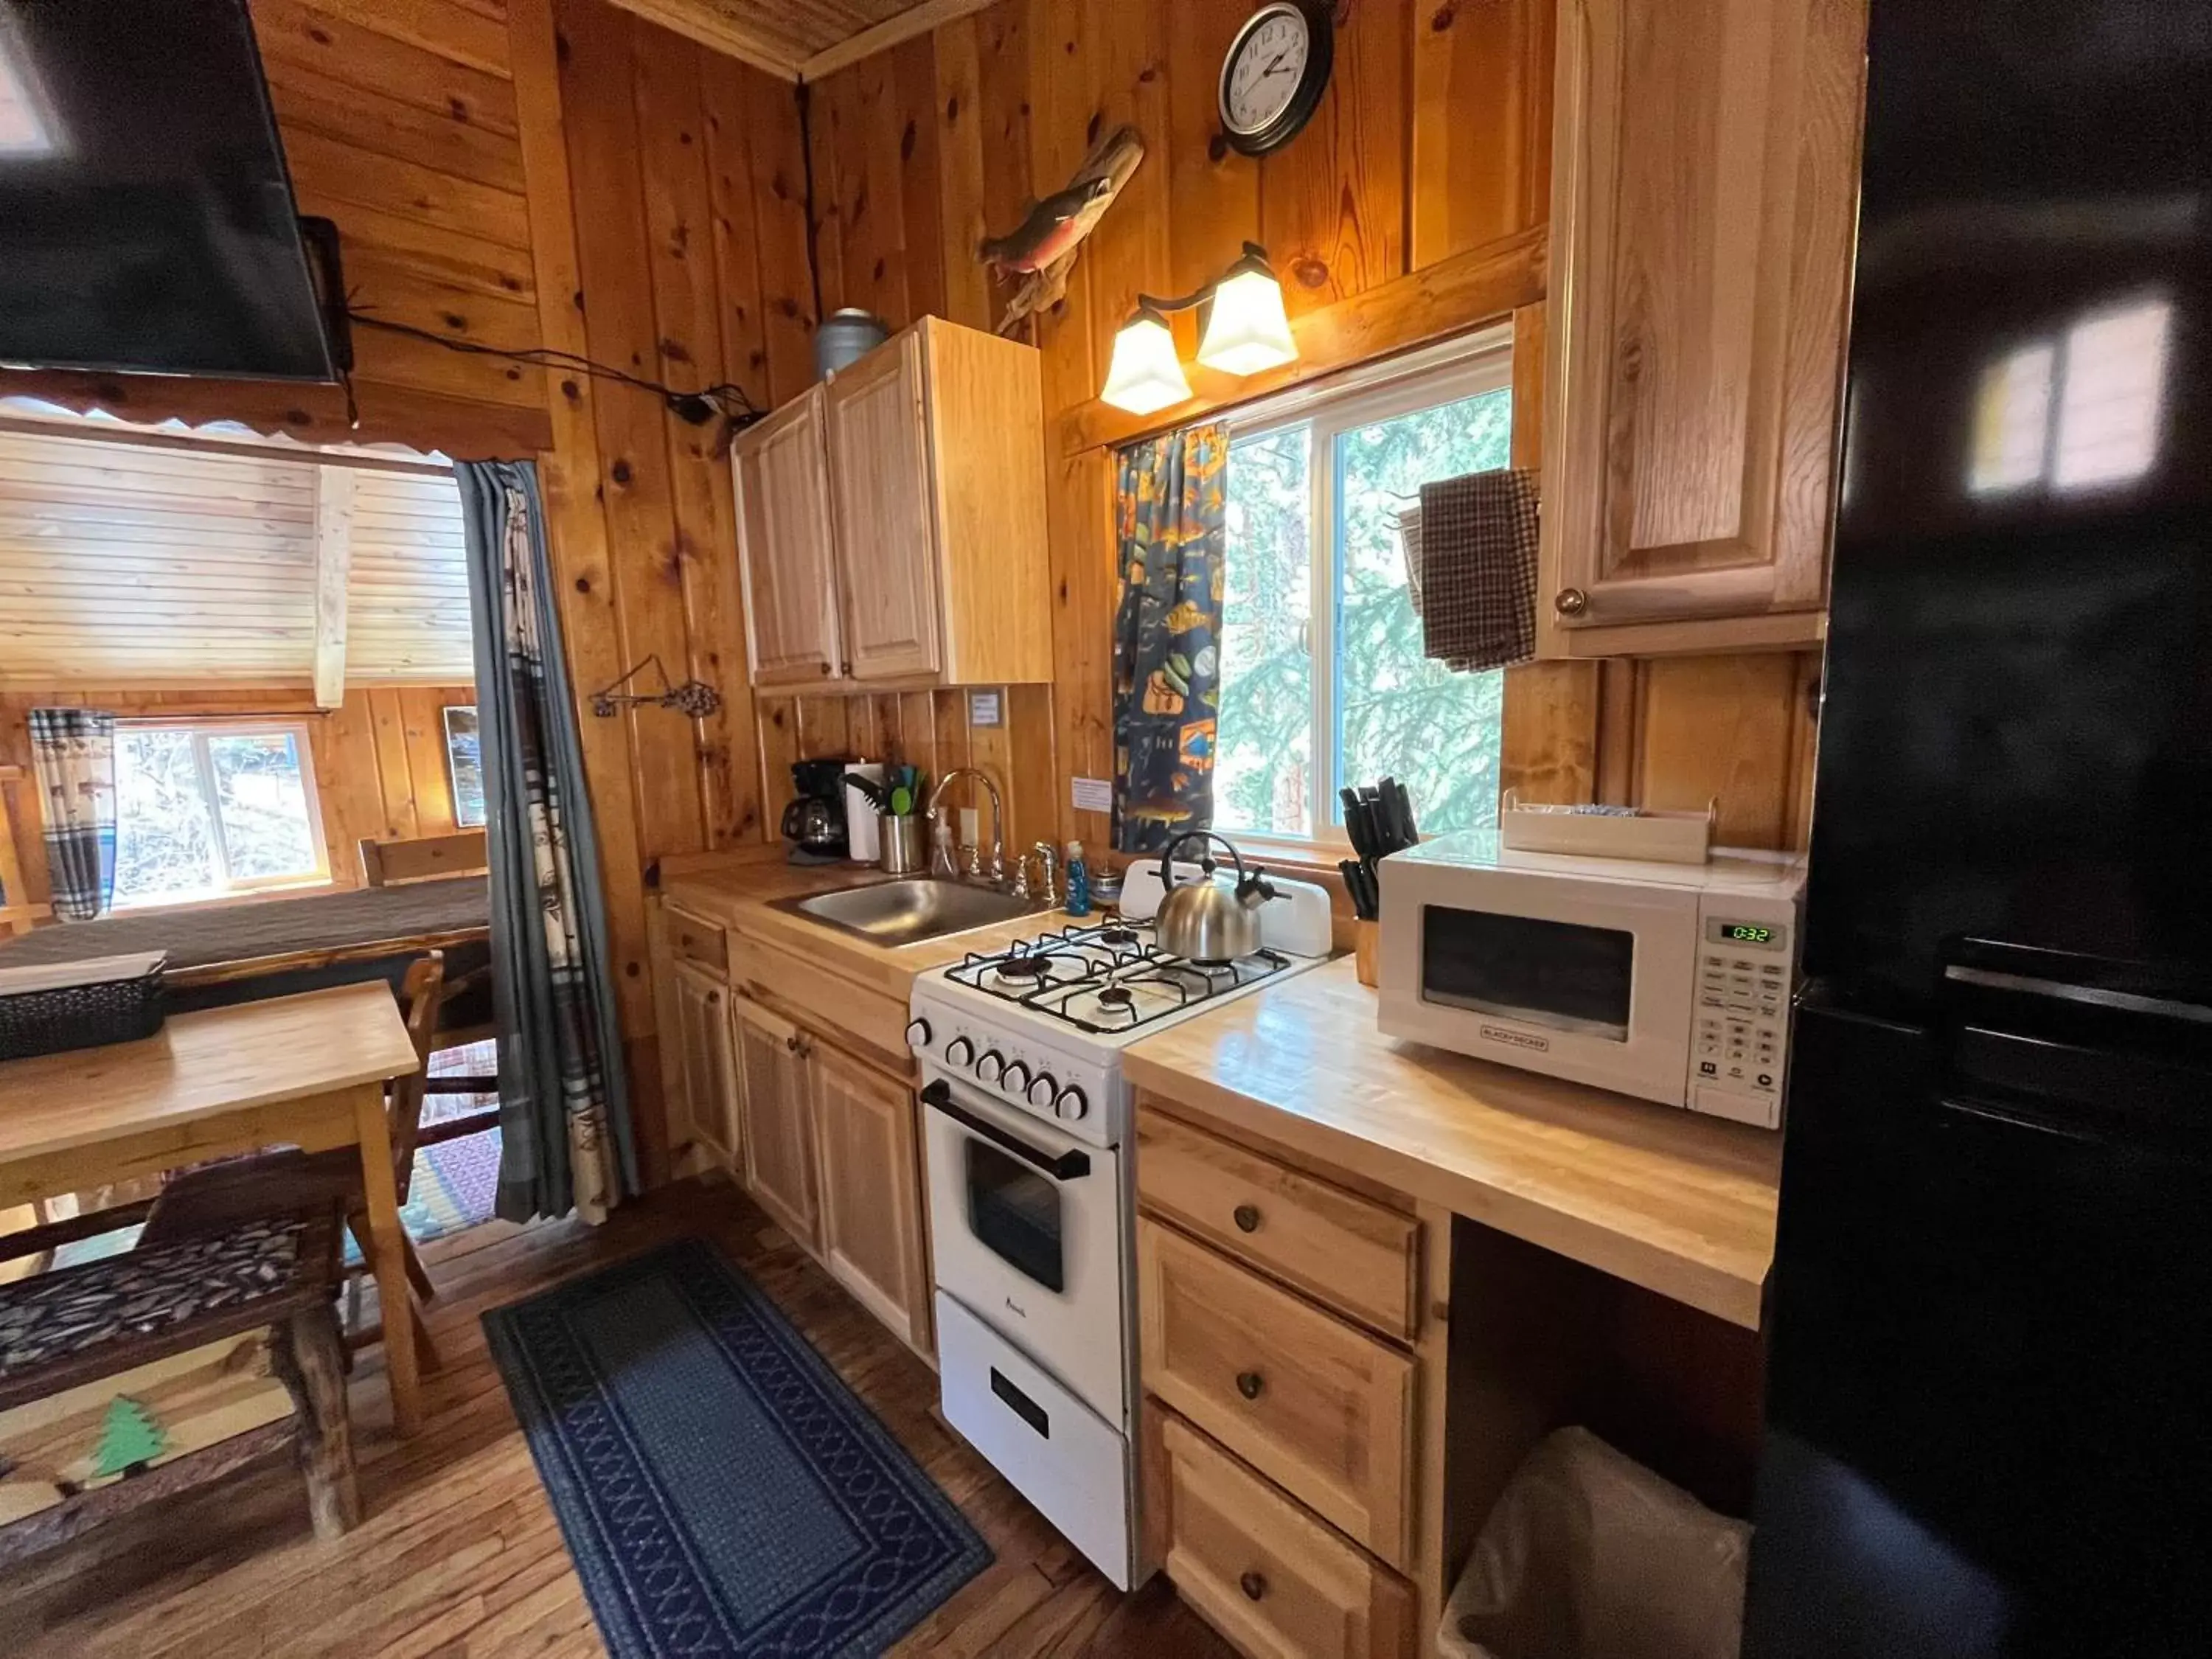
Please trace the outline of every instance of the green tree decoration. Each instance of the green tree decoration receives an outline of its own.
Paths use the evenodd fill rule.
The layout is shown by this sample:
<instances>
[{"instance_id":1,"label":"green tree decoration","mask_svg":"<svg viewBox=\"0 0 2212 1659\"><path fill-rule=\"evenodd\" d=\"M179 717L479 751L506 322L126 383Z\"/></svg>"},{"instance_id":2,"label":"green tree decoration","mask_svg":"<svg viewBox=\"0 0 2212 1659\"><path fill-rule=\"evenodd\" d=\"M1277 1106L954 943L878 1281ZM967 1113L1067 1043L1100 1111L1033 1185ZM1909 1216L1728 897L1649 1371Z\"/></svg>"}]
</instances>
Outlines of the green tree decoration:
<instances>
[{"instance_id":1,"label":"green tree decoration","mask_svg":"<svg viewBox=\"0 0 2212 1659\"><path fill-rule=\"evenodd\" d=\"M95 1456L93 1478L127 1477L143 1473L148 1464L167 1449L167 1436L142 1404L125 1396L117 1396L109 1403Z\"/></svg>"}]
</instances>

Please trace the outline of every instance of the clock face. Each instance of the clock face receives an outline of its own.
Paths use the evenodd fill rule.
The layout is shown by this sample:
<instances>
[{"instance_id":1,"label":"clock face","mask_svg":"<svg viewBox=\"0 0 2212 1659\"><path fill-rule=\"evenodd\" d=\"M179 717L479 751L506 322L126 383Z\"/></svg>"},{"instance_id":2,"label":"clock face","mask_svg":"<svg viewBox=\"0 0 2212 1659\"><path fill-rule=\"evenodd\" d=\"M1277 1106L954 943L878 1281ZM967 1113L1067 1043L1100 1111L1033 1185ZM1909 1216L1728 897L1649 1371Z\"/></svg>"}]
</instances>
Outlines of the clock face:
<instances>
[{"instance_id":1,"label":"clock face","mask_svg":"<svg viewBox=\"0 0 2212 1659\"><path fill-rule=\"evenodd\" d=\"M1312 52L1312 35L1307 15L1292 5L1267 7L1251 20L1234 46L1223 77L1220 101L1223 124L1232 135L1257 135L1281 119L1298 94Z\"/></svg>"}]
</instances>

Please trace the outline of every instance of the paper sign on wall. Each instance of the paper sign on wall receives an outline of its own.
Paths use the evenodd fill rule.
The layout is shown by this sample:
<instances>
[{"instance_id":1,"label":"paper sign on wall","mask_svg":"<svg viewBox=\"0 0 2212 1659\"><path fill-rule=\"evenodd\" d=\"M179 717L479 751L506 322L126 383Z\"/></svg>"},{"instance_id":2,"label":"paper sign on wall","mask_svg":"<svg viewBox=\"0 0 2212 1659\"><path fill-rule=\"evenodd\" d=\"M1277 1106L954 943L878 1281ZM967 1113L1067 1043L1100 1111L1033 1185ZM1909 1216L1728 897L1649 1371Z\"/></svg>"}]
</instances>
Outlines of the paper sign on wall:
<instances>
[{"instance_id":1,"label":"paper sign on wall","mask_svg":"<svg viewBox=\"0 0 2212 1659\"><path fill-rule=\"evenodd\" d=\"M1001 696L998 690L969 690L969 724L977 727L995 727L1002 725Z\"/></svg>"},{"instance_id":2,"label":"paper sign on wall","mask_svg":"<svg viewBox=\"0 0 2212 1659\"><path fill-rule=\"evenodd\" d=\"M1103 812L1110 812L1113 805L1113 787L1109 781L1076 777L1072 780L1073 805L1076 811Z\"/></svg>"}]
</instances>

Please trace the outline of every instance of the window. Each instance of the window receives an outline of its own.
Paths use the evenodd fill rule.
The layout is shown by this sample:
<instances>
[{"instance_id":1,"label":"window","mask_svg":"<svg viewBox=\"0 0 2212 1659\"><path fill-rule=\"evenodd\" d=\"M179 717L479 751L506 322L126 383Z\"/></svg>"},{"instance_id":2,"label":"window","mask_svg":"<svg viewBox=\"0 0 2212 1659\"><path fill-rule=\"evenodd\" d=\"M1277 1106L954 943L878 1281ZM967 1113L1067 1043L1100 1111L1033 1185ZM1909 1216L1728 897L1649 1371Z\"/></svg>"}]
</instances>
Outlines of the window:
<instances>
[{"instance_id":1,"label":"window","mask_svg":"<svg viewBox=\"0 0 2212 1659\"><path fill-rule=\"evenodd\" d=\"M1422 623L1413 608L1395 520L1400 508L1415 504L1421 483L1507 465L1510 429L1510 353L1499 348L1381 387L1349 392L1280 417L1249 419L1233 426L1229 469L1215 823L1218 829L1297 837L1341 836L1338 788L1390 775L1406 785L1425 833L1492 824L1497 814L1503 673L1455 673L1422 655Z\"/></svg>"},{"instance_id":2,"label":"window","mask_svg":"<svg viewBox=\"0 0 2212 1659\"><path fill-rule=\"evenodd\" d=\"M457 825L462 828L481 827L486 821L480 752L477 713L476 707L454 705L442 710L453 801Z\"/></svg>"},{"instance_id":3,"label":"window","mask_svg":"<svg viewBox=\"0 0 2212 1659\"><path fill-rule=\"evenodd\" d=\"M306 732L299 726L182 726L124 725L117 733L118 838L115 903L119 907L182 902L256 889L325 880L327 870Z\"/></svg>"}]
</instances>

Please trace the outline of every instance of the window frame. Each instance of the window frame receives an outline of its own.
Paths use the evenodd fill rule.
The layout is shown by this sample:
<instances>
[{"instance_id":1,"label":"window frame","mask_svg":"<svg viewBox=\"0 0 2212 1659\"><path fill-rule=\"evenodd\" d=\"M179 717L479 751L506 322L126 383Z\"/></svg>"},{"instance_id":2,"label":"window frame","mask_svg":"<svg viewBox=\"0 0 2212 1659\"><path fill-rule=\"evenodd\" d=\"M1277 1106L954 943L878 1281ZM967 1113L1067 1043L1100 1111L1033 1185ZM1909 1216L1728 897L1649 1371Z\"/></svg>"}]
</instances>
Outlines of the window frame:
<instances>
[{"instance_id":1,"label":"window frame","mask_svg":"<svg viewBox=\"0 0 2212 1659\"><path fill-rule=\"evenodd\" d=\"M1341 700L1341 663L1337 647L1342 586L1339 565L1343 525L1337 489L1335 440L1345 432L1501 390L1514 391L1512 329L1510 325L1487 328L1323 391L1306 386L1223 416L1231 453L1238 443L1302 428L1308 429L1309 536L1308 651L1313 667L1310 731L1315 763L1309 768L1306 836L1255 830L1225 830L1240 843L1297 857L1324 855L1331 863L1351 850L1341 819L1338 711Z\"/></svg>"},{"instance_id":2,"label":"window frame","mask_svg":"<svg viewBox=\"0 0 2212 1659\"><path fill-rule=\"evenodd\" d=\"M144 912L214 904L274 891L331 885L332 880L328 843L319 800L309 723L299 719L250 717L185 719L149 715L118 720L118 738L124 732L180 732L190 735L196 775L209 817L218 884L214 890L184 898L116 899L115 911ZM299 759L304 805L315 863L314 872L240 878L232 875L228 829L223 822L209 740L215 737L289 736ZM118 843L124 830L118 788L117 823Z\"/></svg>"},{"instance_id":3,"label":"window frame","mask_svg":"<svg viewBox=\"0 0 2212 1659\"><path fill-rule=\"evenodd\" d=\"M483 788L482 721L479 704L447 703L441 707L441 733L445 752L450 800L457 829L483 828L488 821L489 805ZM454 750L452 717L455 711L465 709L477 723L478 794L483 806L483 815L472 823L462 817L461 797Z\"/></svg>"}]
</instances>

